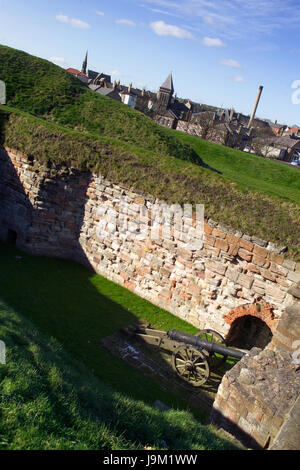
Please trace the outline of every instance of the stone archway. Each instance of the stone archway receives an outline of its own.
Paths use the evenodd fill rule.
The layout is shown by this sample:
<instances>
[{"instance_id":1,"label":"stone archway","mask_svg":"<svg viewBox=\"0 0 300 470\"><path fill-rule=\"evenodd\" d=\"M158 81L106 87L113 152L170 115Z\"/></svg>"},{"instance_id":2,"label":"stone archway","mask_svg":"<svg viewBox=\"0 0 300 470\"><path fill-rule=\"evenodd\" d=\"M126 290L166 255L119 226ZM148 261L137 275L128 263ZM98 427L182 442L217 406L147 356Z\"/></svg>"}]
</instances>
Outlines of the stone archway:
<instances>
[{"instance_id":1,"label":"stone archway","mask_svg":"<svg viewBox=\"0 0 300 470\"><path fill-rule=\"evenodd\" d=\"M275 315L271 306L263 301L261 303L249 304L237 307L224 316L226 323L230 325L230 329L226 337L226 340L229 346L234 346L243 349L250 349L255 346L264 349L270 342L276 329L278 320Z\"/></svg>"}]
</instances>

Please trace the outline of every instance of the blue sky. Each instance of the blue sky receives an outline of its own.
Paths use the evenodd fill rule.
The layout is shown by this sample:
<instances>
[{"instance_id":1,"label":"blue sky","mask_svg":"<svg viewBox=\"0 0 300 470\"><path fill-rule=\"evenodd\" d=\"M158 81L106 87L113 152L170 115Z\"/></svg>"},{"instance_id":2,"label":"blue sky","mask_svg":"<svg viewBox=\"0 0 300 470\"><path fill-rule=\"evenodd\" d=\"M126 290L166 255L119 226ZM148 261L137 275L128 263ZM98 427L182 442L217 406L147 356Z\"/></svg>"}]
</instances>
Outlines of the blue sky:
<instances>
[{"instance_id":1,"label":"blue sky","mask_svg":"<svg viewBox=\"0 0 300 470\"><path fill-rule=\"evenodd\" d=\"M120 79L125 85L132 81L134 86L147 88L156 91L169 73L173 72L175 90L178 96L217 106L233 107L237 110L250 115L260 85L265 86L257 115L263 118L269 118L283 123L300 125L300 99L292 99L298 92L300 76L300 4L299 0L146 0L50 0L0 0L0 43L17 48L54 62L64 67L80 68L87 48L89 52L89 68L112 74L113 79Z\"/></svg>"}]
</instances>

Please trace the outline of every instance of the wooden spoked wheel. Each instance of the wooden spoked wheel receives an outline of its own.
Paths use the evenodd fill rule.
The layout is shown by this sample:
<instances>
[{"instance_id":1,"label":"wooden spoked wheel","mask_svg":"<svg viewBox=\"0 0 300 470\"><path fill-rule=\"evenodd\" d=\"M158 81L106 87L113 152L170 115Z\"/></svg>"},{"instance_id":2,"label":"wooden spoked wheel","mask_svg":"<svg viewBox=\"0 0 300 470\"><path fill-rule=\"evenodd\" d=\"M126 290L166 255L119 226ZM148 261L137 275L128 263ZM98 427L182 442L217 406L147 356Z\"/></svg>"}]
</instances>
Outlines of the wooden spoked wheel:
<instances>
[{"instance_id":1,"label":"wooden spoked wheel","mask_svg":"<svg viewBox=\"0 0 300 470\"><path fill-rule=\"evenodd\" d=\"M191 385L195 387L199 387L205 384L209 378L210 374L210 370L209 366L208 361L204 354L190 346L182 345L177 348L173 353L172 358L172 365L174 370L180 378L187 382Z\"/></svg>"},{"instance_id":2,"label":"wooden spoked wheel","mask_svg":"<svg viewBox=\"0 0 300 470\"><path fill-rule=\"evenodd\" d=\"M210 329L204 329L195 334L195 336L203 338L204 340L220 344L221 345L226 346L226 343L224 338L221 334L214 330ZM207 356L209 364L212 370L216 369L226 362L228 356L224 356L220 354L212 352L209 352L203 349L202 352Z\"/></svg>"}]
</instances>

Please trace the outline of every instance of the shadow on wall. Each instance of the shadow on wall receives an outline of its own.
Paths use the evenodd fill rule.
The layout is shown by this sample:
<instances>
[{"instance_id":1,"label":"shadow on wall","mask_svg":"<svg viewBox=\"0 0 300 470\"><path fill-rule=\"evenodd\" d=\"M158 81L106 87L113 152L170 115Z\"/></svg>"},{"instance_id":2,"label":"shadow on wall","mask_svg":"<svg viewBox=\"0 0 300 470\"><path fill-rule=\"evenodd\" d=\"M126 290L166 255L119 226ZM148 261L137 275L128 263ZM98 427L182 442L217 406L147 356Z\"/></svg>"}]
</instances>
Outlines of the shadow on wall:
<instances>
[{"instance_id":1,"label":"shadow on wall","mask_svg":"<svg viewBox=\"0 0 300 470\"><path fill-rule=\"evenodd\" d=\"M231 435L236 437L239 441L241 443L246 447L250 449L257 450L267 450L270 444L270 440L267 441L265 447L262 447L256 440L253 436L246 432L242 429L235 423L223 415L220 411L213 408L210 419L210 424L218 427L230 433Z\"/></svg>"},{"instance_id":2,"label":"shadow on wall","mask_svg":"<svg viewBox=\"0 0 300 470\"><path fill-rule=\"evenodd\" d=\"M32 157L28 157L27 168L23 173L25 181L21 182L14 165L4 147L0 147L0 239L6 243L13 245L31 254L51 256L69 259L79 262L92 270L93 269L88 260L78 241L83 220L86 201L86 192L91 178L90 174L61 168L58 175L50 179L46 173L42 177L34 172L34 163Z\"/></svg>"}]
</instances>

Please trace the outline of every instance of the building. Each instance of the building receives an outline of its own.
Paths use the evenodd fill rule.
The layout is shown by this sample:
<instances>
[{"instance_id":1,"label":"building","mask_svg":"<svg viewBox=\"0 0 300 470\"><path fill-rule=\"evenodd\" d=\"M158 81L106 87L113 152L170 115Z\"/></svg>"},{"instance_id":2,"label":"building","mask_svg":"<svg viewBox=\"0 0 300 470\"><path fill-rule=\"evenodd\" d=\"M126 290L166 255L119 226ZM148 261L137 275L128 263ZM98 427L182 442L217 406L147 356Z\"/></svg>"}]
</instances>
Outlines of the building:
<instances>
[{"instance_id":1,"label":"building","mask_svg":"<svg viewBox=\"0 0 300 470\"><path fill-rule=\"evenodd\" d=\"M161 86L157 94L156 99L153 104L153 108L155 113L154 120L161 125L169 128L176 129L180 120L186 122L190 120L192 113L192 105L189 101L188 104L180 101L175 97L173 97L174 91L173 78L171 73Z\"/></svg>"},{"instance_id":2,"label":"building","mask_svg":"<svg viewBox=\"0 0 300 470\"><path fill-rule=\"evenodd\" d=\"M77 78L82 81L82 82L87 84L88 82L88 78L85 74L78 70L73 68L69 68L65 70L70 73Z\"/></svg>"},{"instance_id":3,"label":"building","mask_svg":"<svg viewBox=\"0 0 300 470\"><path fill-rule=\"evenodd\" d=\"M272 122L269 123L270 128L271 128L274 135L278 136L282 136L285 131L287 128L288 127L284 124L280 124L275 121L274 123Z\"/></svg>"},{"instance_id":4,"label":"building","mask_svg":"<svg viewBox=\"0 0 300 470\"><path fill-rule=\"evenodd\" d=\"M91 88L96 87L98 88L106 85L111 83L111 76L106 74L93 71L88 69L88 53L87 51L83 62L81 71L77 70L78 69L70 68L66 69L66 70L84 83L85 83Z\"/></svg>"},{"instance_id":5,"label":"building","mask_svg":"<svg viewBox=\"0 0 300 470\"><path fill-rule=\"evenodd\" d=\"M267 157L271 158L275 158L289 162L300 159L300 138L295 135L288 135L284 136L280 136L274 139L274 140L270 145L265 147L264 152Z\"/></svg>"}]
</instances>

